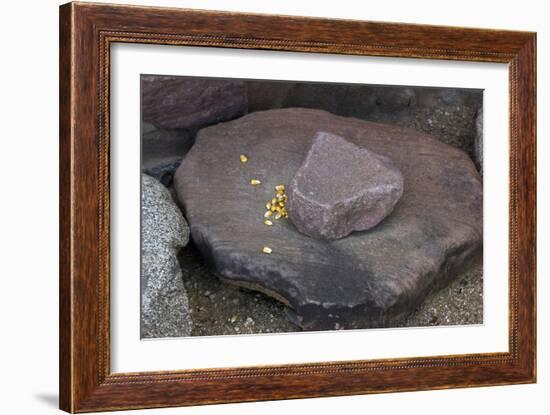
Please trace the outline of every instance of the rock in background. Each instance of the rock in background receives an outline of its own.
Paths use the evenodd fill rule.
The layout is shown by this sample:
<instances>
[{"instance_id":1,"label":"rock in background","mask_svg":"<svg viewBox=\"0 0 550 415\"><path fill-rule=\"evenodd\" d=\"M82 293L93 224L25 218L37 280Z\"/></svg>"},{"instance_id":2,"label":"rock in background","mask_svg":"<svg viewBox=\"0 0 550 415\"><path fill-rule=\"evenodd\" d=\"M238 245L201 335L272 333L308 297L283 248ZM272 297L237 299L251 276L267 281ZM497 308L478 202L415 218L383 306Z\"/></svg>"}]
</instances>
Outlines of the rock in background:
<instances>
[{"instance_id":1,"label":"rock in background","mask_svg":"<svg viewBox=\"0 0 550 415\"><path fill-rule=\"evenodd\" d=\"M478 112L476 119L476 133L474 147L475 157L475 161L481 173L483 174L483 109L481 108Z\"/></svg>"},{"instance_id":2,"label":"rock in background","mask_svg":"<svg viewBox=\"0 0 550 415\"><path fill-rule=\"evenodd\" d=\"M241 80L227 80L207 78L149 75L141 75L142 111L142 121L152 124L159 128L181 128L194 130L220 122L230 120L245 114L248 108L246 83Z\"/></svg>"},{"instance_id":3,"label":"rock in background","mask_svg":"<svg viewBox=\"0 0 550 415\"><path fill-rule=\"evenodd\" d=\"M186 222L168 190L157 180L142 173L141 214L142 218L141 233L142 238L141 255L141 334L142 338L178 337L191 335L192 324L187 295L184 287L182 273L177 257L178 253L189 242L189 229Z\"/></svg>"},{"instance_id":4,"label":"rock in background","mask_svg":"<svg viewBox=\"0 0 550 415\"><path fill-rule=\"evenodd\" d=\"M194 143L194 134L186 129L158 129L151 124L143 123L142 128L141 155L142 153L142 171L160 181L163 185L167 186L171 185L174 173L184 156Z\"/></svg>"}]
</instances>

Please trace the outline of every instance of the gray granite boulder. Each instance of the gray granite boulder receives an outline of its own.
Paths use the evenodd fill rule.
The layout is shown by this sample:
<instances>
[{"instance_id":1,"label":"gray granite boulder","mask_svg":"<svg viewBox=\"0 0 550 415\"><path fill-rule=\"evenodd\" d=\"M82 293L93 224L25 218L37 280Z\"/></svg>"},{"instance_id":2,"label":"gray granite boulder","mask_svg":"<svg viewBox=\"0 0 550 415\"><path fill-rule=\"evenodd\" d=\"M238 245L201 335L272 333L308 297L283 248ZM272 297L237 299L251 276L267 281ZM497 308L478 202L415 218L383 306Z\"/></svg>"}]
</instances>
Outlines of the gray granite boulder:
<instances>
[{"instance_id":1,"label":"gray granite boulder","mask_svg":"<svg viewBox=\"0 0 550 415\"><path fill-rule=\"evenodd\" d=\"M297 323L307 330L390 326L405 313L411 312L432 291L449 283L457 274L482 257L482 191L480 175L467 154L428 135L399 126L375 123L333 115L325 111L290 108L289 109L255 112L236 120L201 130L193 146L176 172L174 182L179 201L183 204L194 242L211 266L224 280L265 293L281 301L291 309ZM283 218L268 227L263 224L264 204L272 197L276 184L288 185L302 164L318 130L346 137L351 143L391 159L404 177L404 192L392 213L373 229L353 233L345 238L330 241L311 238L298 231L291 221ZM248 163L239 162L239 154L248 154ZM251 178L260 179L261 185L250 186ZM265 245L273 249L269 255L261 251Z\"/></svg>"},{"instance_id":2,"label":"gray granite boulder","mask_svg":"<svg viewBox=\"0 0 550 415\"><path fill-rule=\"evenodd\" d=\"M476 133L474 146L475 154L475 160L482 175L483 173L483 108L481 107L478 112L476 119Z\"/></svg>"},{"instance_id":3,"label":"gray granite boulder","mask_svg":"<svg viewBox=\"0 0 550 415\"><path fill-rule=\"evenodd\" d=\"M191 334L192 326L187 295L183 284L182 273L177 258L178 251L187 244L189 239L189 228L179 209L173 200L169 192L162 184L152 177L142 174L141 214L142 218L141 231L142 240L141 253L141 337L146 338L171 337L187 336Z\"/></svg>"},{"instance_id":4,"label":"gray granite boulder","mask_svg":"<svg viewBox=\"0 0 550 415\"><path fill-rule=\"evenodd\" d=\"M159 129L151 124L143 123L142 126L141 149L141 167L143 172L159 180L166 186L171 185L174 173L181 162L181 160L194 143L194 134L186 129Z\"/></svg>"},{"instance_id":5,"label":"gray granite boulder","mask_svg":"<svg viewBox=\"0 0 550 415\"><path fill-rule=\"evenodd\" d=\"M239 117L247 112L248 105L246 85L244 81L172 76L145 75L141 76L142 97L142 121L153 124L160 128L176 128L197 129L209 125Z\"/></svg>"},{"instance_id":6,"label":"gray granite boulder","mask_svg":"<svg viewBox=\"0 0 550 415\"><path fill-rule=\"evenodd\" d=\"M325 132L318 132L304 162L290 183L288 194L288 216L301 233L321 239L340 239L355 231L367 230L375 226L390 213L403 193L403 178L400 172L389 159L348 142L340 136Z\"/></svg>"}]
</instances>

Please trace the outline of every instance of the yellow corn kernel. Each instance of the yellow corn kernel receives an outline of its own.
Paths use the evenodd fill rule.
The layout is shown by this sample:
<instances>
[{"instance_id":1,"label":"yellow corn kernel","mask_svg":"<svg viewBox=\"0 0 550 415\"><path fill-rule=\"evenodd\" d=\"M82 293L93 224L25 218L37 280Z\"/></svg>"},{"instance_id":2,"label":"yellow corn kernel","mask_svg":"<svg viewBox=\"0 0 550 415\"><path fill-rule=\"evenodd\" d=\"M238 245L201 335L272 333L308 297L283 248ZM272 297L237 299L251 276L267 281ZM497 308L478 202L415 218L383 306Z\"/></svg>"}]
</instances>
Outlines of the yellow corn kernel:
<instances>
[{"instance_id":1,"label":"yellow corn kernel","mask_svg":"<svg viewBox=\"0 0 550 415\"><path fill-rule=\"evenodd\" d=\"M272 249L270 247L266 246L264 246L262 250L262 252L266 254L270 254L272 253Z\"/></svg>"},{"instance_id":2,"label":"yellow corn kernel","mask_svg":"<svg viewBox=\"0 0 550 415\"><path fill-rule=\"evenodd\" d=\"M267 219L264 221L264 224L268 226L272 226L273 224L273 222Z\"/></svg>"},{"instance_id":3,"label":"yellow corn kernel","mask_svg":"<svg viewBox=\"0 0 550 415\"><path fill-rule=\"evenodd\" d=\"M268 202L266 205L266 209L269 210L271 209L271 203Z\"/></svg>"},{"instance_id":4,"label":"yellow corn kernel","mask_svg":"<svg viewBox=\"0 0 550 415\"><path fill-rule=\"evenodd\" d=\"M257 185L261 184L261 181L257 179L251 179L250 182L251 185Z\"/></svg>"},{"instance_id":5,"label":"yellow corn kernel","mask_svg":"<svg viewBox=\"0 0 550 415\"><path fill-rule=\"evenodd\" d=\"M280 191L284 192L285 188L285 186L281 184L280 184L276 186L275 189L276 191Z\"/></svg>"},{"instance_id":6,"label":"yellow corn kernel","mask_svg":"<svg viewBox=\"0 0 550 415\"><path fill-rule=\"evenodd\" d=\"M277 212L275 216L276 221L277 220L281 218L282 217L282 213L281 212Z\"/></svg>"},{"instance_id":7,"label":"yellow corn kernel","mask_svg":"<svg viewBox=\"0 0 550 415\"><path fill-rule=\"evenodd\" d=\"M242 154L239 156L241 163L246 163L248 161L248 157L244 154Z\"/></svg>"},{"instance_id":8,"label":"yellow corn kernel","mask_svg":"<svg viewBox=\"0 0 550 415\"><path fill-rule=\"evenodd\" d=\"M270 210L266 212L265 211L264 217L267 218L271 217L273 213L274 212Z\"/></svg>"}]
</instances>

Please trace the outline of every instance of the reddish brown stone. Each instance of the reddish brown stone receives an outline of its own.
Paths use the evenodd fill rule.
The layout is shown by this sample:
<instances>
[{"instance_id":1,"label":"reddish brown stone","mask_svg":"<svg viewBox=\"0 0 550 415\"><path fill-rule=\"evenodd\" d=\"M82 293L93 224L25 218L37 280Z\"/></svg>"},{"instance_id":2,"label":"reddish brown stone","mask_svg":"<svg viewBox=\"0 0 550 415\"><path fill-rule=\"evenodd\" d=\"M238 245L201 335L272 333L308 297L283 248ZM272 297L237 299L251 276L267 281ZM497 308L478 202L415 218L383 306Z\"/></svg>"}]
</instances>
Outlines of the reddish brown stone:
<instances>
[{"instance_id":1,"label":"reddish brown stone","mask_svg":"<svg viewBox=\"0 0 550 415\"><path fill-rule=\"evenodd\" d=\"M403 193L403 178L400 172L389 158L377 154L348 142L338 135L320 131L315 137L313 144L306 157L304 162L292 180L288 192L288 210L290 218L299 231L307 235L321 239L339 239L348 235L353 231L363 231L374 227L390 213Z\"/></svg>"},{"instance_id":2,"label":"reddish brown stone","mask_svg":"<svg viewBox=\"0 0 550 415\"><path fill-rule=\"evenodd\" d=\"M244 81L234 80L207 79L171 76L146 75L141 77L142 95L142 121L153 124L160 128L182 128L195 129L236 118L247 113L248 103L246 85Z\"/></svg>"}]
</instances>

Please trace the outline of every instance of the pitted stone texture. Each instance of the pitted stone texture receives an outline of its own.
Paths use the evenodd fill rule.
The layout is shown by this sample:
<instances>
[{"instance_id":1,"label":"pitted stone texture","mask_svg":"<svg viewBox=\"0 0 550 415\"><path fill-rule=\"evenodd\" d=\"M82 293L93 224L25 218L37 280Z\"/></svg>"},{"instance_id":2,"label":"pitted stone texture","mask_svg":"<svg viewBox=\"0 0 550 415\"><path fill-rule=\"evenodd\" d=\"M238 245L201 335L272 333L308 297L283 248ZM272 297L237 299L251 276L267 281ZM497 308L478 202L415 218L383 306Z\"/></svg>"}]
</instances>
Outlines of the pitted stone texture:
<instances>
[{"instance_id":1,"label":"pitted stone texture","mask_svg":"<svg viewBox=\"0 0 550 415\"><path fill-rule=\"evenodd\" d=\"M183 284L182 273L177 257L178 251L187 244L189 239L189 228L179 209L173 200L168 190L157 180L142 173L142 203L141 207L142 217L141 236L142 234L141 259L141 337L146 338L173 337L190 336L192 327L187 295Z\"/></svg>"},{"instance_id":2,"label":"pitted stone texture","mask_svg":"<svg viewBox=\"0 0 550 415\"><path fill-rule=\"evenodd\" d=\"M483 108L481 107L478 112L476 118L476 133L474 145L475 160L477 164L482 175L483 175Z\"/></svg>"},{"instance_id":3,"label":"pitted stone texture","mask_svg":"<svg viewBox=\"0 0 550 415\"><path fill-rule=\"evenodd\" d=\"M142 95L142 121L153 124L159 128L178 128L195 129L236 118L246 113L248 109L248 101L245 81L236 80L207 79L172 76L145 75L141 77Z\"/></svg>"},{"instance_id":4,"label":"pitted stone texture","mask_svg":"<svg viewBox=\"0 0 550 415\"><path fill-rule=\"evenodd\" d=\"M199 132L195 143L176 172L174 182L179 201L183 204L195 244L223 279L272 295L293 309L298 323L306 330L389 326L404 313L412 311L430 291L447 284L461 270L482 256L482 190L480 177L472 161L464 152L425 134L401 127L336 116L324 111L290 108L253 113L236 120L207 128ZM351 143L391 159L404 176L404 193L391 214L375 227L367 231L353 233L345 238L329 241L312 238L300 233L289 220L279 219L270 227L263 224L264 203L271 198L277 183L288 185L302 164L318 130L346 137ZM269 246L274 250L270 255L262 254L262 246ZM239 154L247 154L249 158L246 164L239 163ZM250 186L250 178L261 179L262 185Z\"/></svg>"},{"instance_id":5,"label":"pitted stone texture","mask_svg":"<svg viewBox=\"0 0 550 415\"><path fill-rule=\"evenodd\" d=\"M390 213L403 193L403 178L400 172L387 157L381 156L347 141L340 136L325 132L318 132L303 164L289 185L288 216L301 233L320 239L340 239L355 231L367 230L375 226Z\"/></svg>"}]
</instances>

